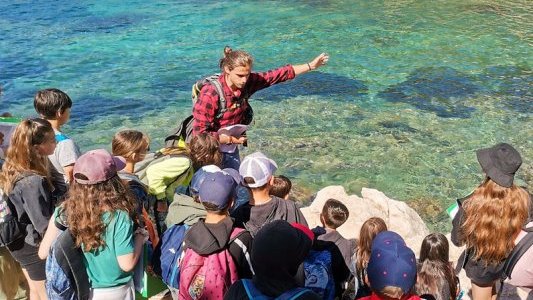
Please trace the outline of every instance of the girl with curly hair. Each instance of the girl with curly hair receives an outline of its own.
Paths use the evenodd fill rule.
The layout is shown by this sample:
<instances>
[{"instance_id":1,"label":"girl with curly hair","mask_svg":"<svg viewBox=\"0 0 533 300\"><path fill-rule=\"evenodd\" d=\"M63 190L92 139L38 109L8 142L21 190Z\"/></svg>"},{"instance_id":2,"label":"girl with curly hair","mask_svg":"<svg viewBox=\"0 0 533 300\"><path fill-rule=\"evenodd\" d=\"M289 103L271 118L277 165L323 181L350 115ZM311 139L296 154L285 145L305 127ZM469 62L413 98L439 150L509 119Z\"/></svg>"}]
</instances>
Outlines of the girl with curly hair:
<instances>
[{"instance_id":1,"label":"girl with curly hair","mask_svg":"<svg viewBox=\"0 0 533 300\"><path fill-rule=\"evenodd\" d=\"M142 253L143 245L147 238L147 232L141 228L135 229L137 222L135 202L133 196L116 173L126 166L123 158L115 157L102 148L88 152L80 157L74 165L74 181L69 191L68 197L64 204L68 227L74 237L76 244L82 248L85 259L87 272L92 285L92 299L134 299L134 290L132 278L132 271Z\"/></svg>"},{"instance_id":2,"label":"girl with curly hair","mask_svg":"<svg viewBox=\"0 0 533 300\"><path fill-rule=\"evenodd\" d=\"M48 226L48 222L52 214L54 205L51 195L52 186L50 180L48 169L48 160L47 156L53 154L56 144L54 132L49 122L43 119L37 118L24 120L17 126L12 136L0 177L0 187L8 197L14 213L25 234L8 245L8 249L15 260L20 263L24 275L27 279L30 291L30 299L46 299L45 282L45 261L38 257L38 247Z\"/></svg>"}]
</instances>

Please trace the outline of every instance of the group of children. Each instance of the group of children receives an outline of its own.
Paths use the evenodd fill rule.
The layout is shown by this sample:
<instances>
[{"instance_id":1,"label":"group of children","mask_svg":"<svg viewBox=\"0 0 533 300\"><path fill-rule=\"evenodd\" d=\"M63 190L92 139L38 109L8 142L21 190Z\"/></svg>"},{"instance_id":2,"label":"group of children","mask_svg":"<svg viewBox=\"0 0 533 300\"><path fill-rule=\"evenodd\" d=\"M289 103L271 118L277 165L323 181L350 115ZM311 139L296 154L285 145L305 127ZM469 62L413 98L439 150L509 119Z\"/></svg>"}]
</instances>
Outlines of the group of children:
<instances>
[{"instance_id":1,"label":"group of children","mask_svg":"<svg viewBox=\"0 0 533 300\"><path fill-rule=\"evenodd\" d=\"M297 204L288 198L292 183L286 176L274 176L278 164L259 151L245 157L237 170L223 167L218 140L207 134L198 134L186 145L167 147L149 154L150 139L144 133L134 130L122 130L111 139L112 153L100 148L81 154L73 140L60 131L69 119L72 102L68 95L58 89L45 89L35 95L34 106L40 118L22 120L12 135L0 176L0 189L7 196L9 207L23 230L6 245L9 253L20 265L28 283L30 299L46 299L47 259L56 239L67 228L82 251L85 268L91 284L91 299L135 299L134 270L148 241L155 248L174 225L186 225L182 252L179 257L179 286L169 288L174 299L418 299L460 300L461 288L449 259L448 241L442 234L434 233L423 240L418 261L401 236L388 230L384 220L374 217L363 223L357 241L345 239L337 230L349 218L349 211L341 201L328 199L319 217L323 226L310 229ZM486 167L487 180L462 203L461 218L453 222L457 229L452 237L474 251L469 260L487 268L492 262L501 263L512 248L520 228L526 223L530 206L528 193L511 182L519 162L506 169L501 164L509 160L502 151L516 160L515 148L502 147L479 153L481 166ZM473 211L491 211L481 204L495 199L511 207L502 215L510 226L504 226L512 240L497 250L478 243L490 238L475 231L476 221L471 218ZM497 196L487 196L486 185L491 188ZM484 280L484 286L491 286L495 279ZM507 176L498 173L503 167ZM499 228L491 228L498 234Z\"/></svg>"}]
</instances>

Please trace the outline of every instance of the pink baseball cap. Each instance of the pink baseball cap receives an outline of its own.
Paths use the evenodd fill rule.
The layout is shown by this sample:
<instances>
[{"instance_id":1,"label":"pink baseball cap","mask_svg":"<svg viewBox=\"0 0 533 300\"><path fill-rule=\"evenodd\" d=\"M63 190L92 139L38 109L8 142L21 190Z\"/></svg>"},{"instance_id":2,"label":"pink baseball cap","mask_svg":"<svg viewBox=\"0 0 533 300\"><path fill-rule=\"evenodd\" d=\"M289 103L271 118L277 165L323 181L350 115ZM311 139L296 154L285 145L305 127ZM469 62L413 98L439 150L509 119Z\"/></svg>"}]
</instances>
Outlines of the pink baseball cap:
<instances>
[{"instance_id":1,"label":"pink baseball cap","mask_svg":"<svg viewBox=\"0 0 533 300\"><path fill-rule=\"evenodd\" d=\"M95 149L87 152L78 158L74 165L73 174L75 181L80 184L95 184L106 181L117 175L117 172L123 169L126 164L124 158L112 155L107 151L103 149Z\"/></svg>"}]
</instances>

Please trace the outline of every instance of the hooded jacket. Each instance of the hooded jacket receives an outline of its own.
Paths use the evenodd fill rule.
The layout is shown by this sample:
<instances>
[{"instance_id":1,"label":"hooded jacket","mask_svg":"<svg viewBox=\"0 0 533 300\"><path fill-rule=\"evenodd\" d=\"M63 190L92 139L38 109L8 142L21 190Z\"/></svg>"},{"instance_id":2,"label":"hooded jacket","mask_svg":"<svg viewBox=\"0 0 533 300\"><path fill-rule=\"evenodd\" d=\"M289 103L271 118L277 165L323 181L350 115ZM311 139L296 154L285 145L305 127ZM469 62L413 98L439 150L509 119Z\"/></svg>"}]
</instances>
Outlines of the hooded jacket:
<instances>
[{"instance_id":1,"label":"hooded jacket","mask_svg":"<svg viewBox=\"0 0 533 300\"><path fill-rule=\"evenodd\" d=\"M298 281L295 277L300 266L309 252L312 246L312 240L301 231L295 228L287 222L283 220L275 220L263 226L256 235L252 251L252 262L255 273L252 280L253 283L260 292L269 297L277 297L290 290L299 287ZM239 280L233 284L225 295L224 299L249 299L242 282ZM310 290L295 299L303 300L308 299L321 299L319 296Z\"/></svg>"},{"instance_id":2,"label":"hooded jacket","mask_svg":"<svg viewBox=\"0 0 533 300\"><path fill-rule=\"evenodd\" d=\"M246 231L238 235L237 239L245 246L242 248L234 242L230 242L230 236L234 226L233 218L227 217L217 224L209 224L205 223L205 219L201 219L189 229L184 240L185 248L194 250L197 254L207 256L225 249L229 247L229 252L233 259L238 271L239 278L251 278L253 273L249 260L249 252L252 246L252 236Z\"/></svg>"}]
</instances>

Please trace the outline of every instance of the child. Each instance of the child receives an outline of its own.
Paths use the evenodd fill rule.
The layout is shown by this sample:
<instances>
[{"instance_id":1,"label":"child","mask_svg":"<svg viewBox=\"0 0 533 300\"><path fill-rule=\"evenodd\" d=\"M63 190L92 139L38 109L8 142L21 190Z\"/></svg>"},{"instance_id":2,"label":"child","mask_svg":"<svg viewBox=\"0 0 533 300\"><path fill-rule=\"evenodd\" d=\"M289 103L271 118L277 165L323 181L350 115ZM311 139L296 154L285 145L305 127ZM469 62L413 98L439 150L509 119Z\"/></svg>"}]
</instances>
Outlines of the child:
<instances>
[{"instance_id":1,"label":"child","mask_svg":"<svg viewBox=\"0 0 533 300\"><path fill-rule=\"evenodd\" d=\"M355 249L355 240L346 240L336 229L345 223L349 216L349 212L346 206L340 201L333 199L328 199L324 205L320 217L323 227L317 227L312 230L317 238L317 242L328 248L332 255L332 265L335 283L335 291L337 296L342 295L343 286L350 276L350 268Z\"/></svg>"},{"instance_id":2,"label":"child","mask_svg":"<svg viewBox=\"0 0 533 300\"><path fill-rule=\"evenodd\" d=\"M56 144L54 133L50 123L42 118L24 120L17 126L12 136L10 146L7 151L6 160L3 166L0 180L1 188L8 197L19 222L26 230L25 235L7 246L14 259L19 262L22 267L30 288L30 299L46 299L45 282L45 260L38 258L38 247L47 228L49 219L52 215L54 206L51 195L51 186L48 174L48 160L47 156L53 154Z\"/></svg>"},{"instance_id":3,"label":"child","mask_svg":"<svg viewBox=\"0 0 533 300\"><path fill-rule=\"evenodd\" d=\"M251 257L255 273L252 280L240 280L233 284L223 298L228 300L271 299L277 298L281 299L310 300L322 299L319 295L308 289L302 288L296 277L300 266L311 249L314 237L313 233L306 227L295 223L291 225L283 220L275 220L260 229L254 239Z\"/></svg>"},{"instance_id":4,"label":"child","mask_svg":"<svg viewBox=\"0 0 533 300\"><path fill-rule=\"evenodd\" d=\"M156 198L154 212L157 228L160 235L167 229L165 221L167 216L170 203L173 201L175 189L181 185L185 186L189 184L194 172L189 150L183 147L166 147L152 154L147 155L144 160L136 164L134 172L142 181L148 185L149 193Z\"/></svg>"},{"instance_id":5,"label":"child","mask_svg":"<svg viewBox=\"0 0 533 300\"><path fill-rule=\"evenodd\" d=\"M274 180L273 174L277 169L276 163L260 152L255 152L245 157L239 169L239 172L243 179L245 185L251 189L252 197L249 202L239 207L232 213L239 225L245 228L251 232L252 236L264 225L274 220L285 220L289 222L296 222L301 224L307 226L305 218L294 202L284 200L275 196L270 196L270 190Z\"/></svg>"},{"instance_id":6,"label":"child","mask_svg":"<svg viewBox=\"0 0 533 300\"><path fill-rule=\"evenodd\" d=\"M52 182L54 186L54 195L59 201L63 198L68 189L68 185L73 179L73 166L76 160L80 155L80 151L74 141L61 132L61 126L65 124L69 121L72 104L70 97L61 90L52 88L38 91L34 97L34 107L37 113L43 118L50 122L55 133L55 138L57 142L56 148L53 154L48 156L53 166L51 169Z\"/></svg>"},{"instance_id":7,"label":"child","mask_svg":"<svg viewBox=\"0 0 533 300\"><path fill-rule=\"evenodd\" d=\"M359 283L355 285L359 287L356 295L356 299L366 296L370 296L371 292L370 288L365 281L367 264L370 258L372 242L376 235L383 231L387 231L387 227L383 219L377 217L373 217L364 222L360 230L359 239L357 243L356 256L354 257L355 263L355 269L356 279Z\"/></svg>"},{"instance_id":8,"label":"child","mask_svg":"<svg viewBox=\"0 0 533 300\"><path fill-rule=\"evenodd\" d=\"M281 175L277 176L274 176L274 181L270 191L270 194L285 200L289 200L289 194L291 190L292 186L290 179L285 176Z\"/></svg>"},{"instance_id":9,"label":"child","mask_svg":"<svg viewBox=\"0 0 533 300\"><path fill-rule=\"evenodd\" d=\"M143 246L148 237L148 233L144 229L139 227L135 231L136 216L135 200L116 173L125 167L125 162L120 158L114 157L105 150L99 149L85 153L75 163L73 172L74 180L64 205L68 225L77 245L82 247L87 271L92 287L92 299L135 299L132 276L132 271L142 253Z\"/></svg>"},{"instance_id":10,"label":"child","mask_svg":"<svg viewBox=\"0 0 533 300\"><path fill-rule=\"evenodd\" d=\"M179 289L179 299L214 299L218 296L222 297L232 283L241 278L252 278L252 269L247 250L251 248L252 239L249 233L241 229L235 228L233 219L229 217L228 210L235 196L237 184L231 175L223 171L218 171L213 173L208 173L200 186L199 195L199 200L205 208L207 213L206 217L195 224L190 228L185 237L184 244L187 249L181 263Z\"/></svg>"},{"instance_id":11,"label":"child","mask_svg":"<svg viewBox=\"0 0 533 300\"><path fill-rule=\"evenodd\" d=\"M189 147L190 149L190 155L194 170L196 171L202 167L208 165L216 165L220 167L222 163L222 155L219 149L219 143L217 139L211 135L206 133L203 133L192 137Z\"/></svg>"},{"instance_id":12,"label":"child","mask_svg":"<svg viewBox=\"0 0 533 300\"><path fill-rule=\"evenodd\" d=\"M383 231L373 239L370 258L367 269L367 277L368 283L372 290L372 295L360 299L367 300L389 300L393 299L412 300L418 300L421 298L411 292L415 284L417 274L415 253L406 246L404 240L397 233L389 231Z\"/></svg>"},{"instance_id":13,"label":"child","mask_svg":"<svg viewBox=\"0 0 533 300\"><path fill-rule=\"evenodd\" d=\"M418 273L418 277L416 285L416 292L420 295L428 294L432 296L437 300L455 300L460 290L458 287L458 279L455 275L453 268L449 260L449 246L447 238L443 234L437 233L432 233L424 238L421 246Z\"/></svg>"},{"instance_id":14,"label":"child","mask_svg":"<svg viewBox=\"0 0 533 300\"><path fill-rule=\"evenodd\" d=\"M514 183L514 176L522 164L522 159L519 152L509 144L501 143L492 147L478 150L476 154L479 163L486 176L483 182L474 190L472 194L458 201L459 209L452 222L451 240L457 246L465 245L468 254L463 266L467 276L472 281L472 294L474 299L487 299L492 297L496 281L502 276L504 261L514 246L514 241L518 236L522 227L527 223L531 199L528 192Z\"/></svg>"},{"instance_id":15,"label":"child","mask_svg":"<svg viewBox=\"0 0 533 300\"><path fill-rule=\"evenodd\" d=\"M140 180L138 176L133 173L135 164L143 160L149 150L149 144L150 142L148 136L139 131L133 130L122 130L115 134L112 141L112 154L116 156L122 156L126 161L126 165L123 170L118 172L119 177L127 182L131 191L133 192L136 197L138 209L145 208L153 216L153 206L155 203L155 198L149 196L148 191L148 187Z\"/></svg>"}]
</instances>

